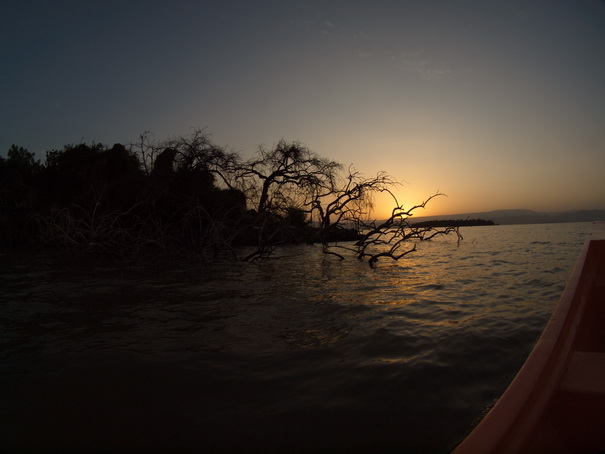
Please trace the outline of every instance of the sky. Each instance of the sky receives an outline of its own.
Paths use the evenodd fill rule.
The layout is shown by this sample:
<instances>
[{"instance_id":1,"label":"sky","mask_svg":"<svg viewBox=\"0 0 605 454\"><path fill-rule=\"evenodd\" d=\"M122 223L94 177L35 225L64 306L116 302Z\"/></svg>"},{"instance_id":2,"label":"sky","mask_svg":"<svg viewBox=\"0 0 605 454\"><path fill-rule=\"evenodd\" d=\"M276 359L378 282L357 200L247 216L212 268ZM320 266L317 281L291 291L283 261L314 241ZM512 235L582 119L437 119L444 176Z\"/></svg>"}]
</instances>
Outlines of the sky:
<instances>
[{"instance_id":1,"label":"sky","mask_svg":"<svg viewBox=\"0 0 605 454\"><path fill-rule=\"evenodd\" d=\"M191 133L193 128L204 129L215 143L250 158L262 144L269 148L281 140L300 141L317 154L354 167L368 177L384 170L403 183L396 193L403 206L414 206L438 191L448 195L434 199L416 215L449 214L519 208L546 211L605 208L605 0L333 0L79 1L24 1L3 2L0 26L0 154L5 155L12 143L24 147L44 161L46 151L77 143L131 143L148 130L159 140ZM381 198L376 205L377 218L389 208Z\"/></svg>"}]
</instances>

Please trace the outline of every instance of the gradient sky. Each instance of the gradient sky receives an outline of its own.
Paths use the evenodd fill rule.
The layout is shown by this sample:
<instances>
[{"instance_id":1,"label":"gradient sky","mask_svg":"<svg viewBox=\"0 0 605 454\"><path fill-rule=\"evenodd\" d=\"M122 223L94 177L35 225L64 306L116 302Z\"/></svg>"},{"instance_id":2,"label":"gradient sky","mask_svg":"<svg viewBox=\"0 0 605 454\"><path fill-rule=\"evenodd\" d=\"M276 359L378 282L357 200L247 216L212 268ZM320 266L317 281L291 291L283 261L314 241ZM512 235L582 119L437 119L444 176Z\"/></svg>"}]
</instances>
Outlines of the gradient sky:
<instances>
[{"instance_id":1,"label":"gradient sky","mask_svg":"<svg viewBox=\"0 0 605 454\"><path fill-rule=\"evenodd\" d=\"M34 150L43 161L44 151L79 142L129 143L148 130L158 139L190 133L191 128L205 128L215 143L251 156L259 145L273 146L279 139L300 140L318 154L355 167L369 177L382 169L405 183L400 195L405 205L414 205L439 190L449 196L432 201L422 215L523 208L545 211L605 208L605 3L601 0L471 0L321 1L299 0L263 1L28 1L4 2L0 19L0 150L4 156L12 143Z\"/></svg>"}]
</instances>

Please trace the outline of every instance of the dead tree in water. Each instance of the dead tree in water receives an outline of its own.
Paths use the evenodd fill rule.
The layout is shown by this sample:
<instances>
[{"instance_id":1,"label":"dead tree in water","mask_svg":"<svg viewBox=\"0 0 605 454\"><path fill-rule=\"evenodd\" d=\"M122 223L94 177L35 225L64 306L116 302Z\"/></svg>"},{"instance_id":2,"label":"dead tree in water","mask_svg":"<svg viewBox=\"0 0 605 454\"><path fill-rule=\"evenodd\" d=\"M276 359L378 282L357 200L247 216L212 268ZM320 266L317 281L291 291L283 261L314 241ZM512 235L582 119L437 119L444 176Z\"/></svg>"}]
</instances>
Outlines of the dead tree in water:
<instances>
[{"instance_id":1,"label":"dead tree in water","mask_svg":"<svg viewBox=\"0 0 605 454\"><path fill-rule=\"evenodd\" d=\"M392 191L399 183L383 171L373 178L363 178L359 173L350 171L342 186L332 192L317 193L313 203L313 209L319 215L323 249L325 253L334 255L342 259L345 258L337 250L353 251L358 259L367 259L370 265L374 266L380 257L398 260L410 253L416 251L416 242L409 248L403 247L410 241L429 240L439 235L446 235L453 232L460 238L459 228L449 227L437 229L426 227L415 227L409 224L408 220L416 209L424 208L429 201L444 194L437 192L422 203L407 209L400 204ZM387 192L395 204L388 219L380 221L368 220L373 206L373 195ZM332 242L329 233L336 228L343 228L344 225L354 227L358 238L354 245ZM323 203L324 199L329 200Z\"/></svg>"},{"instance_id":2,"label":"dead tree in water","mask_svg":"<svg viewBox=\"0 0 605 454\"><path fill-rule=\"evenodd\" d=\"M264 147L260 147L256 156L242 165L238 172L237 180L241 183L240 187L255 205L257 213L270 213L282 215L294 208L300 209L308 200L312 193L321 188L333 188L337 172L341 168L341 164L320 157L298 142L289 143L281 139L272 150L268 151Z\"/></svg>"},{"instance_id":3,"label":"dead tree in water","mask_svg":"<svg viewBox=\"0 0 605 454\"><path fill-rule=\"evenodd\" d=\"M457 227L446 227L437 229L429 227L416 227L409 224L408 219L412 216L414 211L420 208L424 208L431 199L444 194L436 193L420 204L407 209L398 204L395 197L396 206L392 211L390 217L384 221L360 222L360 229L363 233L360 240L356 244L356 252L359 259L367 258L370 265L374 266L379 258L384 257L398 260L410 253L416 251L416 241L426 241L438 236L453 233L457 235L458 241L462 238ZM405 244L410 241L415 241L411 247L405 248Z\"/></svg>"}]
</instances>

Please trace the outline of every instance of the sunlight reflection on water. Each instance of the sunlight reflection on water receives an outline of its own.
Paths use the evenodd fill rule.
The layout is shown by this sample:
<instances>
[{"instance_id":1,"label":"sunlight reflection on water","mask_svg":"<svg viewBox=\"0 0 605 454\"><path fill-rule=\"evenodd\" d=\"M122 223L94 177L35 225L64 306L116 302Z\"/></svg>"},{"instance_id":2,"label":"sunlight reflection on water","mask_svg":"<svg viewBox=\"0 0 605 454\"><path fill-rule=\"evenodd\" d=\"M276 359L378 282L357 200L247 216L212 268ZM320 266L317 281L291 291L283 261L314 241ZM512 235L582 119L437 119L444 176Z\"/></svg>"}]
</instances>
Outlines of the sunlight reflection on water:
<instances>
[{"instance_id":1,"label":"sunlight reflection on water","mask_svg":"<svg viewBox=\"0 0 605 454\"><path fill-rule=\"evenodd\" d=\"M141 448L143 439L159 449L181 443L183 447L281 450L327 448L384 451L401 449L446 453L487 405L502 392L527 355L559 297L590 225L586 224L559 224L463 228L464 242L446 238L418 244L418 251L399 262L381 261L375 270L352 257L343 262L310 246L291 246L280 251L281 257L256 264L231 263L208 266L190 262L115 266L64 262L46 257L6 257L0 276L3 288L0 349L4 409L0 411L3 443L12 448L38 440L38 446L78 449L107 426L117 434L102 446ZM117 412L140 421L128 430L114 422ZM80 415L84 408L95 408L100 418ZM67 422L48 424L57 410ZM149 430L156 423L162 430Z\"/></svg>"}]
</instances>

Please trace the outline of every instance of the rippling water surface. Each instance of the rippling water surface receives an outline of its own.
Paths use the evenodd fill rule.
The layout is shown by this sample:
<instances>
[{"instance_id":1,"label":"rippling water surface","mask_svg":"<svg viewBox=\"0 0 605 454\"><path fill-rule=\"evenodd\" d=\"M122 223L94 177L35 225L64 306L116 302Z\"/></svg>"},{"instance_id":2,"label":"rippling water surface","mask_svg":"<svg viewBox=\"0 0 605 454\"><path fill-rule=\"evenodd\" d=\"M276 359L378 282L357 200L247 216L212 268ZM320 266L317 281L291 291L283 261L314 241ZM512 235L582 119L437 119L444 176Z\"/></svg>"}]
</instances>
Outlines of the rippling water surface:
<instances>
[{"instance_id":1,"label":"rippling water surface","mask_svg":"<svg viewBox=\"0 0 605 454\"><path fill-rule=\"evenodd\" d=\"M318 246L291 246L280 251L280 257L255 264L235 263L160 262L119 265L45 256L2 255L0 270L0 450L63 450L294 452L448 452L506 387L534 345L562 291L591 224L563 224L473 227L461 229L464 239L459 245L454 237L419 243L418 251L397 262L381 261L375 269L353 258L343 261L322 254Z\"/></svg>"}]
</instances>

